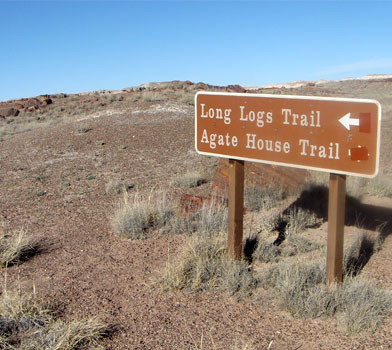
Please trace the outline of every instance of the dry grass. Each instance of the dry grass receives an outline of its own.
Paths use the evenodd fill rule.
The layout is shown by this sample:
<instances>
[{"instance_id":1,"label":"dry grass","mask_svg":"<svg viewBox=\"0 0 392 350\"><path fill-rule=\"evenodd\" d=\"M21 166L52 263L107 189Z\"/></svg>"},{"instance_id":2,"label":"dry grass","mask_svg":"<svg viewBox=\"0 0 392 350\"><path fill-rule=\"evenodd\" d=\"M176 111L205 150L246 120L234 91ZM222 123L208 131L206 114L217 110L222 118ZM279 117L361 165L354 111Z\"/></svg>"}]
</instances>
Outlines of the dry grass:
<instances>
[{"instance_id":1,"label":"dry grass","mask_svg":"<svg viewBox=\"0 0 392 350\"><path fill-rule=\"evenodd\" d=\"M322 223L322 220L318 218L315 214L307 210L301 209L303 208L291 207L287 216L287 221L286 234L287 236L300 234L307 228L313 227Z\"/></svg>"},{"instance_id":2,"label":"dry grass","mask_svg":"<svg viewBox=\"0 0 392 350\"><path fill-rule=\"evenodd\" d=\"M25 260L36 253L36 246L27 238L24 230L15 231L7 234L1 227L0 229L0 266L4 267L19 263Z\"/></svg>"},{"instance_id":3,"label":"dry grass","mask_svg":"<svg viewBox=\"0 0 392 350\"><path fill-rule=\"evenodd\" d=\"M129 189L133 188L135 186L122 182L123 181L110 180L105 186L105 192L108 194L119 194L125 192Z\"/></svg>"},{"instance_id":4,"label":"dry grass","mask_svg":"<svg viewBox=\"0 0 392 350\"><path fill-rule=\"evenodd\" d=\"M207 182L206 178L198 172L196 171L193 171L177 176L171 181L171 185L175 187L186 188L198 187L199 186Z\"/></svg>"},{"instance_id":5,"label":"dry grass","mask_svg":"<svg viewBox=\"0 0 392 350\"><path fill-rule=\"evenodd\" d=\"M266 186L268 187L250 186L246 186L244 192L244 204L247 209L253 211L268 210L277 206L280 201L285 198L286 195L284 190L280 187Z\"/></svg>"},{"instance_id":6,"label":"dry grass","mask_svg":"<svg viewBox=\"0 0 392 350\"><path fill-rule=\"evenodd\" d=\"M367 280L349 277L343 282L341 294L339 294L342 300L341 303L343 323L345 324L348 334L353 335L365 330L375 331L378 325L382 323L385 318L389 315L392 307L392 298L391 293L377 287Z\"/></svg>"},{"instance_id":7,"label":"dry grass","mask_svg":"<svg viewBox=\"0 0 392 350\"><path fill-rule=\"evenodd\" d=\"M217 350L218 348L216 345L212 334L211 333L207 336L203 334L195 336L191 333L187 326L187 331L189 336L191 347L188 348L191 350ZM236 338L231 345L226 345L226 350L256 350L256 347L247 340L246 342L245 340L239 341ZM196 328L195 332L199 333Z\"/></svg>"},{"instance_id":8,"label":"dry grass","mask_svg":"<svg viewBox=\"0 0 392 350\"><path fill-rule=\"evenodd\" d=\"M365 330L374 331L377 327L390 312L392 305L392 295L388 292L379 288L368 281L359 278L345 277L343 284L325 287L325 266L323 262L304 263L298 260L296 261L275 264L263 273L260 279L261 283L264 287L273 287L274 294L278 296L280 306L288 311L293 315L299 317L314 317L341 315L348 334L352 335Z\"/></svg>"},{"instance_id":9,"label":"dry grass","mask_svg":"<svg viewBox=\"0 0 392 350\"><path fill-rule=\"evenodd\" d=\"M371 180L367 182L365 189L368 194L379 197L392 197L392 187L390 183L386 179L379 175L374 179Z\"/></svg>"},{"instance_id":10,"label":"dry grass","mask_svg":"<svg viewBox=\"0 0 392 350\"><path fill-rule=\"evenodd\" d=\"M253 254L253 258L258 260L264 263L277 262L281 261L284 257L291 257L303 254L308 253L315 250L320 249L320 245L317 244L306 238L299 235L290 235L283 243L278 246L268 242L261 240L258 242L257 247Z\"/></svg>"},{"instance_id":11,"label":"dry grass","mask_svg":"<svg viewBox=\"0 0 392 350\"><path fill-rule=\"evenodd\" d=\"M227 207L223 199L214 195L207 201L205 201L202 206L184 215L179 215L171 220L171 230L176 233L210 232L219 232L227 230L228 214Z\"/></svg>"},{"instance_id":12,"label":"dry grass","mask_svg":"<svg viewBox=\"0 0 392 350\"><path fill-rule=\"evenodd\" d=\"M282 245L282 256L292 256L307 253L321 248L320 245L300 235L296 234L290 234Z\"/></svg>"},{"instance_id":13,"label":"dry grass","mask_svg":"<svg viewBox=\"0 0 392 350\"><path fill-rule=\"evenodd\" d=\"M325 281L324 271L322 265L316 262L306 265L298 261L294 263L282 262L274 265L264 272L261 277L262 284L266 287L272 287L279 297L281 305L291 313L296 316L314 316L316 312L317 314L315 304L309 307L310 295L309 290Z\"/></svg>"},{"instance_id":14,"label":"dry grass","mask_svg":"<svg viewBox=\"0 0 392 350\"><path fill-rule=\"evenodd\" d=\"M193 291L197 291L215 289L221 285L223 276L223 265L225 260L227 260L225 242L225 233L214 234L206 232L195 233L195 234L187 239L181 257L173 263L169 263L167 268L161 281L161 287L166 290L175 290L188 289Z\"/></svg>"},{"instance_id":15,"label":"dry grass","mask_svg":"<svg viewBox=\"0 0 392 350\"><path fill-rule=\"evenodd\" d=\"M159 286L165 290L183 290L199 291L217 289L224 291L231 295L244 296L250 294L257 284L255 278L245 262L241 261L230 261L227 257L227 253L226 232L207 232L198 232L189 237L179 259L172 263L168 264L167 268L159 282Z\"/></svg>"},{"instance_id":16,"label":"dry grass","mask_svg":"<svg viewBox=\"0 0 392 350\"><path fill-rule=\"evenodd\" d=\"M146 102L158 102L166 100L167 98L164 94L159 92L147 91L148 92L143 92L143 101Z\"/></svg>"},{"instance_id":17,"label":"dry grass","mask_svg":"<svg viewBox=\"0 0 392 350\"><path fill-rule=\"evenodd\" d=\"M181 99L180 97L180 102L185 104L193 106L194 105L194 101L195 95L193 94L188 94L184 95Z\"/></svg>"},{"instance_id":18,"label":"dry grass","mask_svg":"<svg viewBox=\"0 0 392 350\"><path fill-rule=\"evenodd\" d=\"M256 248L253 254L253 258L265 263L280 261L283 257L289 257L310 252L320 248L320 245L300 235L305 231L305 229L319 224L320 220L312 213L305 210L292 207L287 215L283 215L264 211L260 213L262 220L258 235ZM276 234L279 231L279 236L282 240L277 239Z\"/></svg>"},{"instance_id":19,"label":"dry grass","mask_svg":"<svg viewBox=\"0 0 392 350\"><path fill-rule=\"evenodd\" d=\"M111 221L112 227L115 233L123 237L135 239L145 238L148 232L152 230L159 229L163 230L170 222L173 215L173 210L170 205L168 197L166 193L162 191L158 191L156 192L152 192L147 196L142 196L139 192L131 195L125 192L122 200L113 216Z\"/></svg>"},{"instance_id":20,"label":"dry grass","mask_svg":"<svg viewBox=\"0 0 392 350\"><path fill-rule=\"evenodd\" d=\"M34 297L28 297L24 296L19 293L13 294L3 291L0 301L0 348L14 350L31 350L35 349L48 350L61 350L102 349L98 343L104 336L108 334L108 327L96 319L65 321L58 319L54 310L36 301Z\"/></svg>"},{"instance_id":21,"label":"dry grass","mask_svg":"<svg viewBox=\"0 0 392 350\"><path fill-rule=\"evenodd\" d=\"M388 169L382 169L378 175L373 179L368 179L360 177L353 176L347 177L346 184L346 190L347 194L351 196L356 198L360 198L366 194L379 197L392 197L392 187L389 178ZM328 187L329 182L328 178L328 174L323 173L319 172L310 172L309 181L314 184L324 185L324 186ZM386 161L384 166L386 167L392 162Z\"/></svg>"},{"instance_id":22,"label":"dry grass","mask_svg":"<svg viewBox=\"0 0 392 350\"><path fill-rule=\"evenodd\" d=\"M257 247L253 254L253 258L258 260L264 263L277 262L280 260L281 253L281 249L277 246L272 243L270 243L260 240L257 245Z\"/></svg>"}]
</instances>

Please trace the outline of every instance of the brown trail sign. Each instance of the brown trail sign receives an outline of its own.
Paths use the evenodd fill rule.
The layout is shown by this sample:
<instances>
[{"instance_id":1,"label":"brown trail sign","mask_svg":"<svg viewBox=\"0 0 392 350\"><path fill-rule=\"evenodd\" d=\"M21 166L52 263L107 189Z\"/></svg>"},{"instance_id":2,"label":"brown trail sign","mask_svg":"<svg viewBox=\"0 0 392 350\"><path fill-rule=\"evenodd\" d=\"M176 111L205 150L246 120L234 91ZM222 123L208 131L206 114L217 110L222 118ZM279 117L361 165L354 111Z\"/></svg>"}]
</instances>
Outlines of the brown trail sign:
<instances>
[{"instance_id":1,"label":"brown trail sign","mask_svg":"<svg viewBox=\"0 0 392 350\"><path fill-rule=\"evenodd\" d=\"M196 148L198 152L209 155L317 170L348 175L357 175L374 178L378 170L379 135L381 114L381 108L377 101L369 100L334 98L253 94L239 94L200 92L195 97L196 115Z\"/></svg>"},{"instance_id":2,"label":"brown trail sign","mask_svg":"<svg viewBox=\"0 0 392 350\"><path fill-rule=\"evenodd\" d=\"M330 188L327 281L341 280L341 257L343 248L345 181L345 175L353 175L365 177L373 177L377 175L379 164L381 105L374 100L320 97L229 93L199 92L195 98L195 149L202 154L230 158L230 177L229 190L229 254L233 257L240 258L240 240L242 243L242 223L243 201L243 161L250 161L330 172Z\"/></svg>"}]
</instances>

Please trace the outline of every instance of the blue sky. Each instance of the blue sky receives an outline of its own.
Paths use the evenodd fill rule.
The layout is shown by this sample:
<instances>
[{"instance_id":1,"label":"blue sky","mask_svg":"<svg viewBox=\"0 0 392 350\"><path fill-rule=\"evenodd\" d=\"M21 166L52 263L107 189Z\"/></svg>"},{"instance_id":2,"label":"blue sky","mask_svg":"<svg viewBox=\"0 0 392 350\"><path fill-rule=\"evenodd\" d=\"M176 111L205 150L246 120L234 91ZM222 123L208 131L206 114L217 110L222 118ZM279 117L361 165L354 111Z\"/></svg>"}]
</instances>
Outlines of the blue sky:
<instances>
[{"instance_id":1,"label":"blue sky","mask_svg":"<svg viewBox=\"0 0 392 350\"><path fill-rule=\"evenodd\" d=\"M298 80L337 79L376 73L392 73L392 1L177 1L0 1L0 101L17 98L62 92L68 93L100 89L119 89L153 81L188 80L218 85L239 84L245 86L260 85Z\"/></svg>"}]
</instances>

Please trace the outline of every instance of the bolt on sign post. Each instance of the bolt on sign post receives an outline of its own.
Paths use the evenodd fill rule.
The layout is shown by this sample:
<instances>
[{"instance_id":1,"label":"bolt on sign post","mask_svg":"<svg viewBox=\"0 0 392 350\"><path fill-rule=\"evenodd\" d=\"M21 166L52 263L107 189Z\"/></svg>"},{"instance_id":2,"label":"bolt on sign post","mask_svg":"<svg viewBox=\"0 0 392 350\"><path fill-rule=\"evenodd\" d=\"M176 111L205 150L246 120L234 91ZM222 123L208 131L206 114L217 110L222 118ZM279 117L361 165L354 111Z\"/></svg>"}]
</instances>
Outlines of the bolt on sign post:
<instances>
[{"instance_id":1,"label":"bolt on sign post","mask_svg":"<svg viewBox=\"0 0 392 350\"><path fill-rule=\"evenodd\" d=\"M195 144L197 152L206 155L230 158L229 203L229 256L241 259L240 243L242 238L243 192L243 161L251 161L321 171L330 173L328 253L327 264L327 278L329 283L341 280L344 222L345 176L352 175L370 178L377 175L379 164L381 105L376 100L302 96L203 92L198 92L195 97Z\"/></svg>"}]
</instances>

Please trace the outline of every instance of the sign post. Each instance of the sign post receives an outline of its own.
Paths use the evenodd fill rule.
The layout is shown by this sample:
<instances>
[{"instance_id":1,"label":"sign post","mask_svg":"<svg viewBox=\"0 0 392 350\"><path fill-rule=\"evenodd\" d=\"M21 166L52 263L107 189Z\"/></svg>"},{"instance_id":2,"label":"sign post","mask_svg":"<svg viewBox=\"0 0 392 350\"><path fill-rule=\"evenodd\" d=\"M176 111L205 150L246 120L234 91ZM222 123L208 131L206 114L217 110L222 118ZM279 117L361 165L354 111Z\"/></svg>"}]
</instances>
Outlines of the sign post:
<instances>
[{"instance_id":1,"label":"sign post","mask_svg":"<svg viewBox=\"0 0 392 350\"><path fill-rule=\"evenodd\" d=\"M243 213L244 191L244 161L231 159L229 161L229 178L228 219L228 254L229 258L233 258L239 260L242 258L243 223Z\"/></svg>"},{"instance_id":2,"label":"sign post","mask_svg":"<svg viewBox=\"0 0 392 350\"><path fill-rule=\"evenodd\" d=\"M344 229L345 207L345 199L346 193L345 189L346 185L346 178L344 175L330 174L329 187L328 219L327 257L326 274L327 283L331 284L335 282L342 282L343 274L343 251Z\"/></svg>"},{"instance_id":3,"label":"sign post","mask_svg":"<svg viewBox=\"0 0 392 350\"><path fill-rule=\"evenodd\" d=\"M242 250L243 194L243 173L244 161L249 161L322 171L330 173L330 186L328 220L329 224L328 235L327 282L342 281L342 267L345 202L345 175L351 175L372 178L378 174L380 141L381 105L376 100L303 96L202 92L198 92L195 97L195 148L201 154L229 158L230 169L229 190L229 211L228 246L229 256L240 259Z\"/></svg>"}]
</instances>

